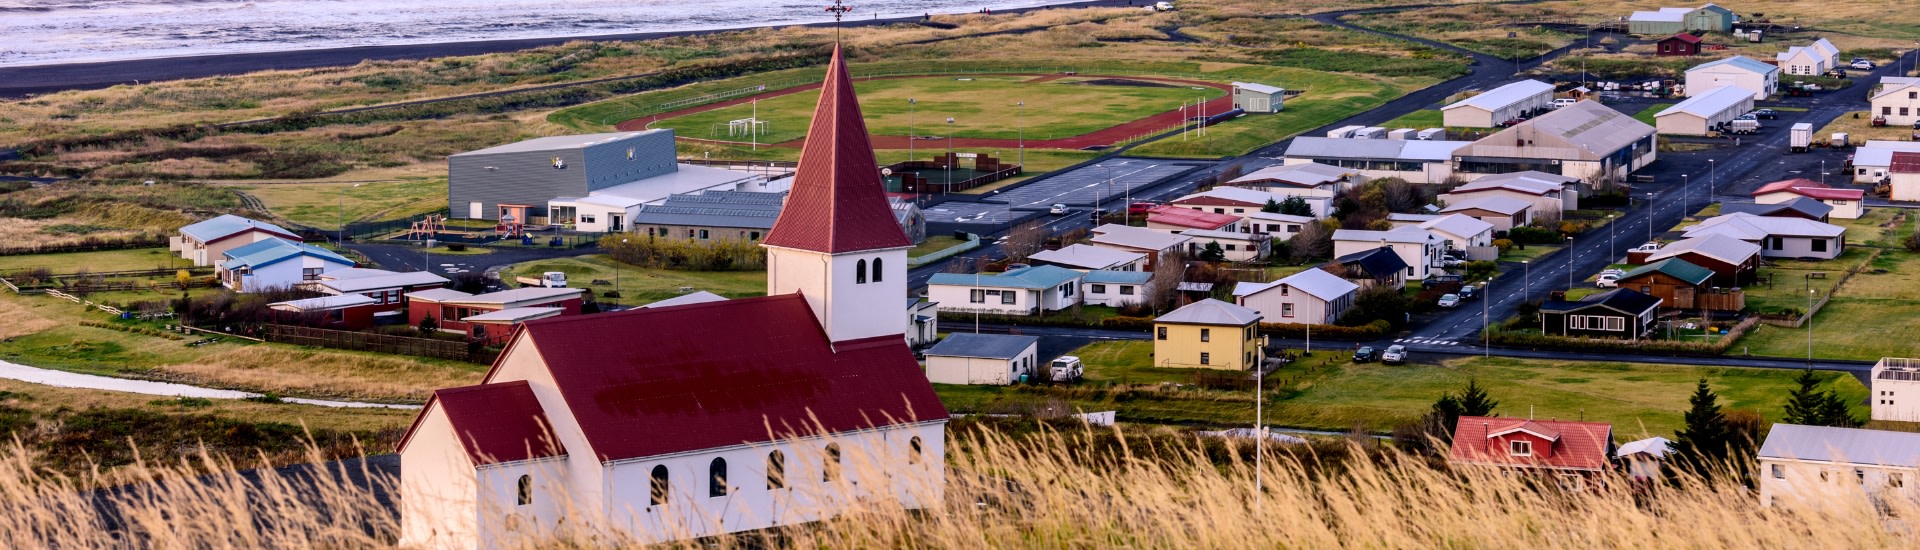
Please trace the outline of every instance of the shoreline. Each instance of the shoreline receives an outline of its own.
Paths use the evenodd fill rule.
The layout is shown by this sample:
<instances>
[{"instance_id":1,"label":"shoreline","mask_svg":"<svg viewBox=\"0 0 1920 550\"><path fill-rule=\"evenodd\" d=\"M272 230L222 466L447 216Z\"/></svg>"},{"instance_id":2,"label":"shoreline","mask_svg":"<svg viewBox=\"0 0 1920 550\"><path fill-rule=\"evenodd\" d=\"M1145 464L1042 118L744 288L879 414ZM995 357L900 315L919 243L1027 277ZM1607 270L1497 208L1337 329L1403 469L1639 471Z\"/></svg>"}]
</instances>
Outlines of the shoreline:
<instances>
[{"instance_id":1,"label":"shoreline","mask_svg":"<svg viewBox=\"0 0 1920 550\"><path fill-rule=\"evenodd\" d=\"M291 70L354 65L367 60L391 61L477 55L516 51L579 41L629 41L713 34L771 27L801 26L814 28L832 26L834 22L825 22L605 35L492 40L258 52L5 67L0 69L0 98L15 99L59 91L100 89L123 84L199 78L272 70ZM1015 14L1047 9L1125 6L1125 0L1076 0L1040 6L999 10L995 13ZM918 22L919 16L850 20L841 24L850 28Z\"/></svg>"}]
</instances>

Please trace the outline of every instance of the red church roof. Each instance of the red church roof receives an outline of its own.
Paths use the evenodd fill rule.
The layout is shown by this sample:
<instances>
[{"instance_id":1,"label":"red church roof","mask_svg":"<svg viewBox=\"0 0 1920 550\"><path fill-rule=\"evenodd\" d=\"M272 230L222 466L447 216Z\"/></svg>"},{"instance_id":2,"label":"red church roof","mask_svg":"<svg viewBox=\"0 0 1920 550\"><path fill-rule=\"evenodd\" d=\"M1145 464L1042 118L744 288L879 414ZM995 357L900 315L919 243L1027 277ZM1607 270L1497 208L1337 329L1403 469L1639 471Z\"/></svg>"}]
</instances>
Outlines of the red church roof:
<instances>
[{"instance_id":1,"label":"red church roof","mask_svg":"<svg viewBox=\"0 0 1920 550\"><path fill-rule=\"evenodd\" d=\"M426 407L440 406L475 466L563 455L565 451L551 430L550 424L526 381L507 382L436 390Z\"/></svg>"},{"instance_id":2,"label":"red church roof","mask_svg":"<svg viewBox=\"0 0 1920 550\"><path fill-rule=\"evenodd\" d=\"M1602 423L1464 416L1458 421L1449 458L1451 462L1472 464L1567 470L1599 471L1607 466L1612 445L1611 424ZM1525 438L1533 443L1531 456L1514 456L1505 442L1516 438Z\"/></svg>"},{"instance_id":3,"label":"red church roof","mask_svg":"<svg viewBox=\"0 0 1920 550\"><path fill-rule=\"evenodd\" d=\"M855 93L840 48L836 46L802 150L792 188L782 212L762 243L769 246L833 253L906 247L912 244L898 224L884 194L885 190Z\"/></svg>"},{"instance_id":4,"label":"red church roof","mask_svg":"<svg viewBox=\"0 0 1920 550\"><path fill-rule=\"evenodd\" d=\"M949 416L900 335L830 343L803 297L792 294L581 316L558 317L527 322L520 329L527 342L515 341L501 361L529 342L546 364L566 403L600 462L771 441L787 436L850 431L892 424L945 419Z\"/></svg>"},{"instance_id":5,"label":"red church roof","mask_svg":"<svg viewBox=\"0 0 1920 550\"><path fill-rule=\"evenodd\" d=\"M1864 196L1864 191L1859 189L1848 189L1834 188L1819 182L1803 178L1796 178L1766 184L1753 192L1752 196L1757 197L1778 192L1789 192L1815 199L1836 200L1861 200Z\"/></svg>"}]
</instances>

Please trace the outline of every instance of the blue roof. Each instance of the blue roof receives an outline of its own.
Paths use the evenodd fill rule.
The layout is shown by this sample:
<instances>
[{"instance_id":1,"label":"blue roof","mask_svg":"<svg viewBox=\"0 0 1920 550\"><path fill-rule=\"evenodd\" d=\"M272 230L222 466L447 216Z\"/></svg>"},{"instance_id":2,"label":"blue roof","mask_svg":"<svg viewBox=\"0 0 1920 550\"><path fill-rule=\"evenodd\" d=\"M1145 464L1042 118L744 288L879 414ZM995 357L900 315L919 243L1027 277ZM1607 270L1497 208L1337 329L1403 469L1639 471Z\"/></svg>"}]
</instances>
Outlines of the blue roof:
<instances>
[{"instance_id":1,"label":"blue roof","mask_svg":"<svg viewBox=\"0 0 1920 550\"><path fill-rule=\"evenodd\" d=\"M230 270L241 267L259 268L291 258L304 255L353 266L356 262L328 250L310 244L296 243L278 238L269 238L232 249L224 253L227 260L222 265Z\"/></svg>"},{"instance_id":2,"label":"blue roof","mask_svg":"<svg viewBox=\"0 0 1920 550\"><path fill-rule=\"evenodd\" d=\"M928 281L930 285L976 286L1007 288L1044 289L1056 287L1083 276L1082 272L1050 265L1014 269L1000 274L990 275L944 273L936 274Z\"/></svg>"},{"instance_id":3,"label":"blue roof","mask_svg":"<svg viewBox=\"0 0 1920 550\"><path fill-rule=\"evenodd\" d=\"M923 353L930 356L967 357L1001 359L1015 359L1038 342L1038 337L1033 336L962 333L953 333Z\"/></svg>"},{"instance_id":4,"label":"blue roof","mask_svg":"<svg viewBox=\"0 0 1920 550\"><path fill-rule=\"evenodd\" d=\"M1777 66L1743 56L1734 56L1694 66L1690 71L1714 67L1722 65L1732 65L1739 68L1764 75L1778 70Z\"/></svg>"},{"instance_id":5,"label":"blue roof","mask_svg":"<svg viewBox=\"0 0 1920 550\"><path fill-rule=\"evenodd\" d=\"M1146 284L1152 277L1151 272L1135 271L1092 270L1085 273L1083 282L1090 283L1135 284Z\"/></svg>"},{"instance_id":6,"label":"blue roof","mask_svg":"<svg viewBox=\"0 0 1920 550\"><path fill-rule=\"evenodd\" d=\"M258 221L230 214L227 214L182 227L179 232L203 243L221 239L251 229L259 229L294 237L294 232L270 223Z\"/></svg>"}]
</instances>

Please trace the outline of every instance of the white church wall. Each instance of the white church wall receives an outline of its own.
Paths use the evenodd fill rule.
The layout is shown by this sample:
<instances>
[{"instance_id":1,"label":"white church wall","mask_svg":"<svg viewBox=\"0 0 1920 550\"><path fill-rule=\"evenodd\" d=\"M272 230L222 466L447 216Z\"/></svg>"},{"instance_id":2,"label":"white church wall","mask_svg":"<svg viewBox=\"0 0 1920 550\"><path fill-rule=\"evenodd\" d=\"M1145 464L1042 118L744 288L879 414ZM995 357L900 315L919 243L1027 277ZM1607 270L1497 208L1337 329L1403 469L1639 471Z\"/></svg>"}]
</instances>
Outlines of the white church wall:
<instances>
[{"instance_id":1,"label":"white church wall","mask_svg":"<svg viewBox=\"0 0 1920 550\"><path fill-rule=\"evenodd\" d=\"M604 516L603 470L592 457L597 456L588 442L579 423L566 402L532 339L523 332L514 339L485 383L497 383L515 381L526 381L546 415L556 437L568 454L583 459L566 461L567 476L572 482L571 498L573 508L581 512L581 522Z\"/></svg>"},{"instance_id":2,"label":"white church wall","mask_svg":"<svg viewBox=\"0 0 1920 550\"><path fill-rule=\"evenodd\" d=\"M400 504L402 508L401 544L426 548L474 548L477 543L476 485L473 464L456 438L444 411L436 404L424 412L425 416L401 454L402 475L400 482Z\"/></svg>"},{"instance_id":3,"label":"white church wall","mask_svg":"<svg viewBox=\"0 0 1920 550\"><path fill-rule=\"evenodd\" d=\"M902 301L906 295L907 261L906 248L835 255L768 246L768 295L780 295L801 292L833 341L842 341L879 336L905 334L906 328L897 316L874 314L874 308ZM872 264L876 259L882 263L881 280L874 282ZM864 284L856 274L863 264L867 270Z\"/></svg>"}]
</instances>

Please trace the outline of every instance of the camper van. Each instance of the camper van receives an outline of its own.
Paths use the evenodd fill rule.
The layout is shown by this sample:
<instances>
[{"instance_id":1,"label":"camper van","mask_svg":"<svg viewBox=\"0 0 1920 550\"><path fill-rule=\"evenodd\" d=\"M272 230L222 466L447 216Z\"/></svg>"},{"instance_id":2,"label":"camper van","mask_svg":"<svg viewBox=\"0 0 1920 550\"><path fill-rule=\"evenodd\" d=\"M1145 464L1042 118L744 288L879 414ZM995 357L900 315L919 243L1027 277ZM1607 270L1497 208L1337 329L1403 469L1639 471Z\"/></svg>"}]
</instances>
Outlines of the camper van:
<instances>
[{"instance_id":1,"label":"camper van","mask_svg":"<svg viewBox=\"0 0 1920 550\"><path fill-rule=\"evenodd\" d=\"M1417 130L1409 128L1402 128L1389 131L1388 134L1388 139L1397 140L1406 140L1413 139Z\"/></svg>"},{"instance_id":2,"label":"camper van","mask_svg":"<svg viewBox=\"0 0 1920 550\"><path fill-rule=\"evenodd\" d=\"M1417 140L1445 140L1447 136L1444 128L1429 128L1417 132Z\"/></svg>"},{"instance_id":3,"label":"camper van","mask_svg":"<svg viewBox=\"0 0 1920 550\"><path fill-rule=\"evenodd\" d=\"M1356 132L1366 127L1354 125L1342 127L1328 132L1327 137L1330 138L1340 139L1353 138Z\"/></svg>"},{"instance_id":4,"label":"camper van","mask_svg":"<svg viewBox=\"0 0 1920 550\"><path fill-rule=\"evenodd\" d=\"M1352 137L1355 139L1386 139L1387 135L1387 129L1379 127L1367 127L1356 131Z\"/></svg>"}]
</instances>

